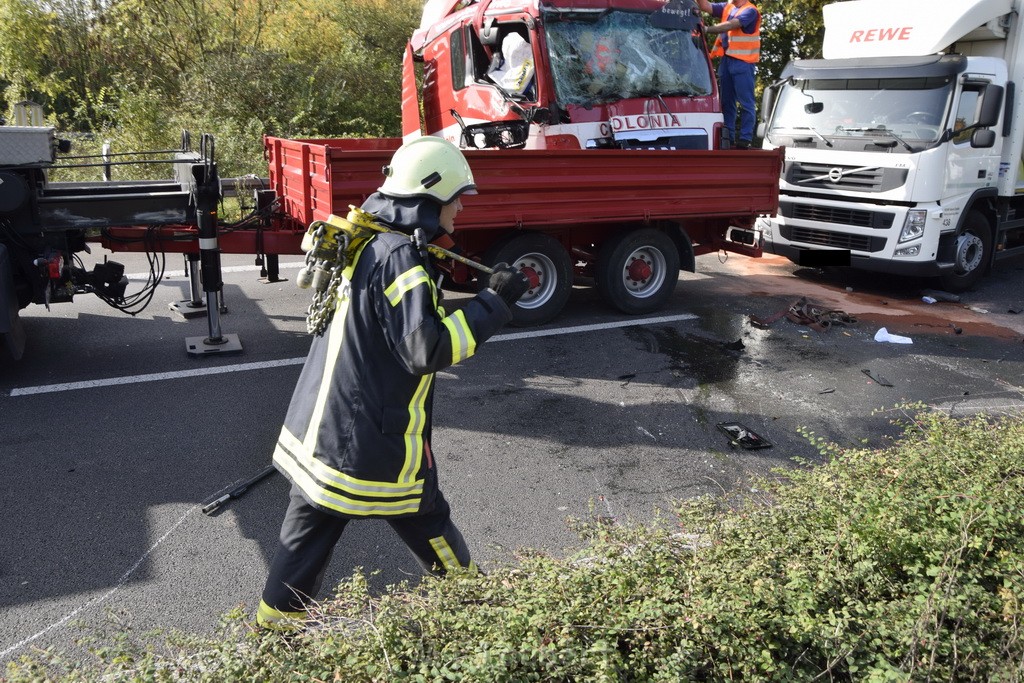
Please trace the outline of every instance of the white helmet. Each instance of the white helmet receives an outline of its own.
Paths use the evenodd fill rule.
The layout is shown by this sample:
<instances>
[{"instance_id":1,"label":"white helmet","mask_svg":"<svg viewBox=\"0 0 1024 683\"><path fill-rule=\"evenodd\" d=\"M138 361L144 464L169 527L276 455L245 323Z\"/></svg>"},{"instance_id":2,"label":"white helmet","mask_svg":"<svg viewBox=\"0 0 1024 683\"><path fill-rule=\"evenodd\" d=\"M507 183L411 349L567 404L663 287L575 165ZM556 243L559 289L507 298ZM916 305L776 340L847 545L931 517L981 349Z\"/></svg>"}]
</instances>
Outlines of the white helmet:
<instances>
[{"instance_id":1,"label":"white helmet","mask_svg":"<svg viewBox=\"0 0 1024 683\"><path fill-rule=\"evenodd\" d=\"M381 169L386 177L379 189L381 193L394 197L425 197L433 199L444 205L450 203L461 194L477 194L475 183L471 170L461 150L451 143L439 137L422 136L405 143L395 152L389 164Z\"/></svg>"}]
</instances>

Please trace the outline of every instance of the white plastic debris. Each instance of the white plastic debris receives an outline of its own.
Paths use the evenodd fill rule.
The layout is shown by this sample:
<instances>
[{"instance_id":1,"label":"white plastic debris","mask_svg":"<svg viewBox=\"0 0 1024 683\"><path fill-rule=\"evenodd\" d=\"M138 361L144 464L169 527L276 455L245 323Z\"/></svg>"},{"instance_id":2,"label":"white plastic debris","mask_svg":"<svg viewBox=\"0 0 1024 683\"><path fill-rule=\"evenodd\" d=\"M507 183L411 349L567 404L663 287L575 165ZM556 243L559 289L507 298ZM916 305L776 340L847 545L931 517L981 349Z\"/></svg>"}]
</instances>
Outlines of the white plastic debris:
<instances>
[{"instance_id":1,"label":"white plastic debris","mask_svg":"<svg viewBox=\"0 0 1024 683\"><path fill-rule=\"evenodd\" d=\"M890 334L884 326L875 333L874 340L877 342L886 342L898 344L912 344L913 342L911 338L894 334Z\"/></svg>"}]
</instances>

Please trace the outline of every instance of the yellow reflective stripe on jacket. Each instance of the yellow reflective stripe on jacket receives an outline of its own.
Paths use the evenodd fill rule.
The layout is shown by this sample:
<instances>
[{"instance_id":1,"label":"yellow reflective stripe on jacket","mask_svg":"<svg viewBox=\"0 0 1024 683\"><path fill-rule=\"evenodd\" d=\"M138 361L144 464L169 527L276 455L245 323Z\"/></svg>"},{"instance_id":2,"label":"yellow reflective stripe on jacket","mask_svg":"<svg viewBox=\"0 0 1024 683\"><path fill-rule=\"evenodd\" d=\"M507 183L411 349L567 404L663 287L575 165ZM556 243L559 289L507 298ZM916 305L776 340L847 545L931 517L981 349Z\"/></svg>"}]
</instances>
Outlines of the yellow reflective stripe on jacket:
<instances>
[{"instance_id":1,"label":"yellow reflective stripe on jacket","mask_svg":"<svg viewBox=\"0 0 1024 683\"><path fill-rule=\"evenodd\" d=\"M425 282L430 282L430 278L423 266L415 266L397 277L394 282L387 287L384 292L390 303L393 307L398 305L405 293Z\"/></svg>"},{"instance_id":2,"label":"yellow reflective stripe on jacket","mask_svg":"<svg viewBox=\"0 0 1024 683\"><path fill-rule=\"evenodd\" d=\"M421 501L419 497L410 499L391 501L366 501L350 498L328 490L318 485L300 465L282 449L278 448L274 455L274 462L280 465L311 500L320 506L353 516L386 516L408 514L418 512Z\"/></svg>"},{"instance_id":3,"label":"yellow reflective stripe on jacket","mask_svg":"<svg viewBox=\"0 0 1024 683\"><path fill-rule=\"evenodd\" d=\"M283 620L293 619L303 619L308 614L304 611L282 611L271 607L261 599L258 607L257 614L257 623L262 626L266 625L270 625Z\"/></svg>"},{"instance_id":4,"label":"yellow reflective stripe on jacket","mask_svg":"<svg viewBox=\"0 0 1024 683\"><path fill-rule=\"evenodd\" d=\"M451 337L452 355L452 366L473 355L476 348L476 340L466 319L464 312L460 310L450 316L443 319L444 324L448 330Z\"/></svg>"},{"instance_id":5,"label":"yellow reflective stripe on jacket","mask_svg":"<svg viewBox=\"0 0 1024 683\"><path fill-rule=\"evenodd\" d=\"M332 468L314 456L310 450L284 427L279 437L277 450L296 461L313 475L321 483L355 495L370 497L399 497L422 494L423 480L395 483L366 480L357 478Z\"/></svg>"},{"instance_id":6,"label":"yellow reflective stripe on jacket","mask_svg":"<svg viewBox=\"0 0 1024 683\"><path fill-rule=\"evenodd\" d=\"M423 375L408 407L409 417L409 422L405 432L405 461L399 477L399 482L411 482L416 473L420 468L424 452L424 444L423 433L427 420L426 403L434 378L433 374Z\"/></svg>"},{"instance_id":7,"label":"yellow reflective stripe on jacket","mask_svg":"<svg viewBox=\"0 0 1024 683\"><path fill-rule=\"evenodd\" d=\"M367 240L356 250L347 266L342 272L343 283L339 290L333 321L329 328L328 348L325 357L325 365L313 410L308 426L304 444L301 452L312 454L316 449L319 430L331 385L333 375L344 337L345 324L351 301L349 296L351 279L362 252L372 240Z\"/></svg>"},{"instance_id":8,"label":"yellow reflective stripe on jacket","mask_svg":"<svg viewBox=\"0 0 1024 683\"><path fill-rule=\"evenodd\" d=\"M319 433L319 428L331 389L333 377L345 334L345 322L350 306L350 298L339 299L332 324L328 328L328 342L325 357L325 365L308 425L304 443L301 452L311 454L315 452Z\"/></svg>"},{"instance_id":9,"label":"yellow reflective stripe on jacket","mask_svg":"<svg viewBox=\"0 0 1024 683\"><path fill-rule=\"evenodd\" d=\"M430 544L440 561L440 563L445 569L450 570L460 568L461 566L454 552L443 536L429 539Z\"/></svg>"}]
</instances>

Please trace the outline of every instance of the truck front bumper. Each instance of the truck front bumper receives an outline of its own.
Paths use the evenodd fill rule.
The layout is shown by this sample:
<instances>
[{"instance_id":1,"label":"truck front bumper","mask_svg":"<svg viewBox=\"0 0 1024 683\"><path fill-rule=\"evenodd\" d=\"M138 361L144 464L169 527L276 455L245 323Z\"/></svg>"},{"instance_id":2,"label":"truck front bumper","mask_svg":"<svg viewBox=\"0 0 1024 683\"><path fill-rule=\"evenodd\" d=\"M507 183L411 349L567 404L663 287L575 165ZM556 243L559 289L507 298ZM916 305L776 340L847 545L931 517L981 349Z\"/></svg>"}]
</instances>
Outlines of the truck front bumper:
<instances>
[{"instance_id":1,"label":"truck front bumper","mask_svg":"<svg viewBox=\"0 0 1024 683\"><path fill-rule=\"evenodd\" d=\"M904 205L881 205L781 195L779 212L775 217L761 220L758 225L765 238L764 252L785 256L798 265L812 266L827 265L846 265L863 270L909 276L934 277L951 271L954 264L937 260L943 237L952 237L952 232L942 233L940 207L919 205L913 208L927 210L927 222L922 234L916 239L900 243L898 241L910 208ZM918 252L912 256L898 253L915 246Z\"/></svg>"},{"instance_id":2,"label":"truck front bumper","mask_svg":"<svg viewBox=\"0 0 1024 683\"><path fill-rule=\"evenodd\" d=\"M857 269L905 276L934 277L950 272L953 268L953 264L941 264L934 262L912 262L888 260L858 255L847 251L849 258L849 266ZM786 257L797 265L815 267L827 264L815 253L823 250L796 246L789 244L783 244L766 238L764 252Z\"/></svg>"}]
</instances>

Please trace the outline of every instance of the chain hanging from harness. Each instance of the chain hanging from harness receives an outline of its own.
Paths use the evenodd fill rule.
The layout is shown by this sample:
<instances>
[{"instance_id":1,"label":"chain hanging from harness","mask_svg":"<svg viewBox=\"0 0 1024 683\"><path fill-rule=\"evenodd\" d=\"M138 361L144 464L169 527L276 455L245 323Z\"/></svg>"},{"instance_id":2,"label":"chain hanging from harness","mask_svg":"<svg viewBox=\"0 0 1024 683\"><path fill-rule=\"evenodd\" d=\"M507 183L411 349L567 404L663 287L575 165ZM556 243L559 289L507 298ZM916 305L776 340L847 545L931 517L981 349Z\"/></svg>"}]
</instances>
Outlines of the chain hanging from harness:
<instances>
[{"instance_id":1,"label":"chain hanging from harness","mask_svg":"<svg viewBox=\"0 0 1024 683\"><path fill-rule=\"evenodd\" d=\"M301 247L306 253L305 265L298 275L295 283L302 289L314 289L312 301L307 310L307 332L317 336L322 335L333 316L344 272L353 262L358 252L368 240L378 233L393 231L375 221L373 215L355 206L350 206L348 216L344 218L331 214L326 221L313 221L303 238ZM436 257L454 259L487 274L492 274L493 270L475 261L432 244L423 244L422 231L418 230L418 235L406 236L415 243L418 249L427 251Z\"/></svg>"},{"instance_id":2,"label":"chain hanging from harness","mask_svg":"<svg viewBox=\"0 0 1024 683\"><path fill-rule=\"evenodd\" d=\"M306 252L305 266L298 274L296 282L301 289L313 288L313 298L307 310L307 332L317 336L322 335L333 316L337 302L338 292L343 280L343 273L352 262L358 249L371 237L384 229L373 223L371 214L352 207L346 220L332 214L327 221L314 221L303 238L302 247Z\"/></svg>"}]
</instances>

